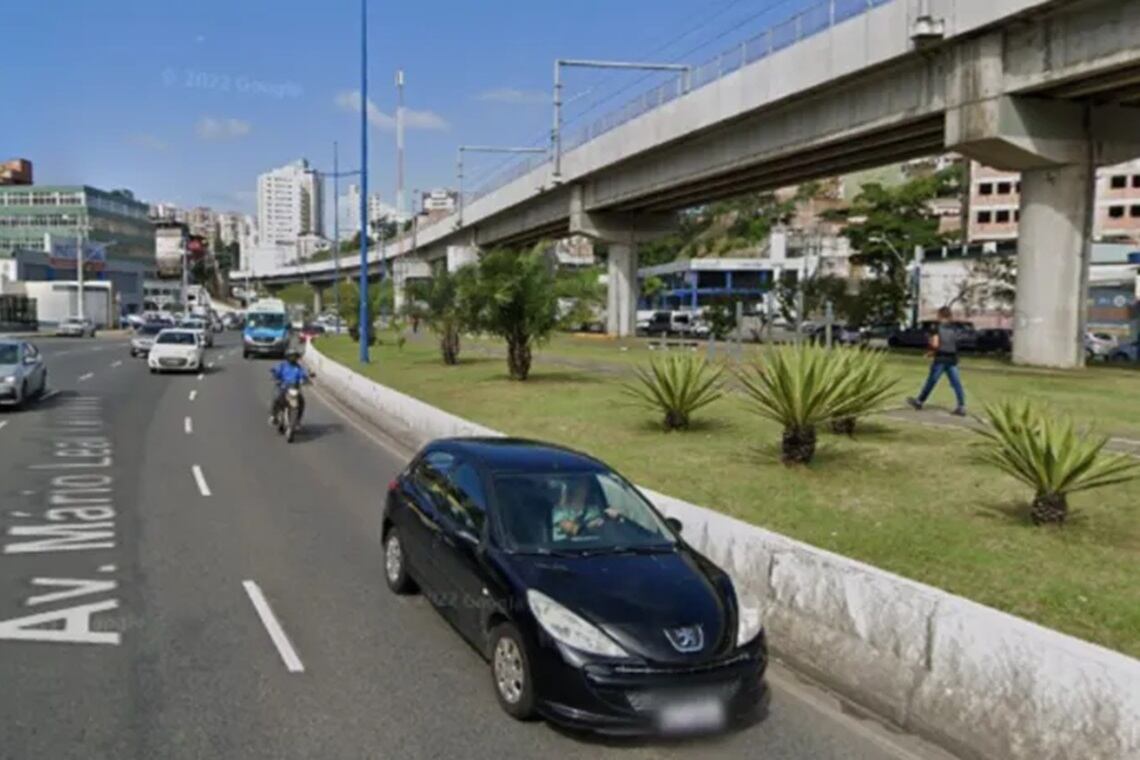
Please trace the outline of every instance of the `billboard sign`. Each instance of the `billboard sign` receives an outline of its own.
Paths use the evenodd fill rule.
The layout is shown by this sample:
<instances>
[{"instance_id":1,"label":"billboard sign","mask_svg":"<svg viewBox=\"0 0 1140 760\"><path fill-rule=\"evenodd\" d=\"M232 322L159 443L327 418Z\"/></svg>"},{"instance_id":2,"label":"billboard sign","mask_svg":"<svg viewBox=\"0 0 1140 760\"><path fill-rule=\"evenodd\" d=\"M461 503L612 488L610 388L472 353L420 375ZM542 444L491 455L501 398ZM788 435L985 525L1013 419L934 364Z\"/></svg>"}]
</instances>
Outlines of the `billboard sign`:
<instances>
[{"instance_id":1,"label":"billboard sign","mask_svg":"<svg viewBox=\"0 0 1140 760\"><path fill-rule=\"evenodd\" d=\"M75 269L79 250L78 239L59 239L49 235L47 249L50 262L52 267L58 269ZM84 271L101 271L105 268L107 259L106 244L90 241L84 241L83 250Z\"/></svg>"}]
</instances>

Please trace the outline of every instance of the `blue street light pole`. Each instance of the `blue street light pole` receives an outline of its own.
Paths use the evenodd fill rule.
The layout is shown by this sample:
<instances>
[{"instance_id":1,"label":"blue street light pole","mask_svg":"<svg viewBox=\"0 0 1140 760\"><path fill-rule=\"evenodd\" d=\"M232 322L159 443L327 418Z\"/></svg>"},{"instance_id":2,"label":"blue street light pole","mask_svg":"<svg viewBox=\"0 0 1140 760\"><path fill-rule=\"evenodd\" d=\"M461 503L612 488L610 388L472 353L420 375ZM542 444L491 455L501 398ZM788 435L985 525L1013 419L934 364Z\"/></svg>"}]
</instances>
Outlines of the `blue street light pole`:
<instances>
[{"instance_id":1,"label":"blue street light pole","mask_svg":"<svg viewBox=\"0 0 1140 760\"><path fill-rule=\"evenodd\" d=\"M367 0L361 0L361 136L361 173L360 218L359 331L359 359L362 364L370 363L369 343L372 326L369 317L368 282L368 156L367 148L368 142L367 41Z\"/></svg>"}]
</instances>

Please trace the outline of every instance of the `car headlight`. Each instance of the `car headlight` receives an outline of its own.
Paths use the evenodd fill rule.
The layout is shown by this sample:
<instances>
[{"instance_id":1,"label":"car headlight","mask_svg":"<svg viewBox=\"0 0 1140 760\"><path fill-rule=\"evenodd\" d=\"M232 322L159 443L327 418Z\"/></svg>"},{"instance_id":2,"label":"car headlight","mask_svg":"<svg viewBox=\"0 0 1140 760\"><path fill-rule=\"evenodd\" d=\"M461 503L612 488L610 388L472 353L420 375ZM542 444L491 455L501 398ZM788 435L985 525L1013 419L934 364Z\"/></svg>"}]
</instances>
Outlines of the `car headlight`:
<instances>
[{"instance_id":1,"label":"car headlight","mask_svg":"<svg viewBox=\"0 0 1140 760\"><path fill-rule=\"evenodd\" d=\"M738 628L736 645L740 647L750 643L758 636L762 629L761 608L759 599L753 594L737 591L738 623Z\"/></svg>"},{"instance_id":2,"label":"car headlight","mask_svg":"<svg viewBox=\"0 0 1140 760\"><path fill-rule=\"evenodd\" d=\"M15 384L16 380L15 376L6 376L0 379L0 383L10 385Z\"/></svg>"},{"instance_id":3,"label":"car headlight","mask_svg":"<svg viewBox=\"0 0 1140 760\"><path fill-rule=\"evenodd\" d=\"M540 592L528 589L527 596L528 604L537 621L548 634L556 640L580 651L607 657L624 658L629 656L622 648L597 628L569 610Z\"/></svg>"}]
</instances>

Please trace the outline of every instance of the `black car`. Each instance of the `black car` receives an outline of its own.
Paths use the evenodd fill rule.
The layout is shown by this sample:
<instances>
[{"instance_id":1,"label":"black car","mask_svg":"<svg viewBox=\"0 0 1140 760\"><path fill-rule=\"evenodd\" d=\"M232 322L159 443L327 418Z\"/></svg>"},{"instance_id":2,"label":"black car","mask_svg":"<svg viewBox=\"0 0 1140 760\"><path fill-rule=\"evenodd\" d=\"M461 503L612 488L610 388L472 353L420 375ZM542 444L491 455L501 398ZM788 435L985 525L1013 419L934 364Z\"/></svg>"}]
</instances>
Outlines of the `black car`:
<instances>
[{"instance_id":1,"label":"black car","mask_svg":"<svg viewBox=\"0 0 1140 760\"><path fill-rule=\"evenodd\" d=\"M980 330L977 334L977 351L985 353L1002 353L1007 354L1012 351L1012 330L1005 328L989 328Z\"/></svg>"},{"instance_id":2,"label":"black car","mask_svg":"<svg viewBox=\"0 0 1140 760\"><path fill-rule=\"evenodd\" d=\"M493 688L503 709L518 720L541 716L564 726L610 734L636 734L708 731L761 716L767 701L767 647L756 600L737 593L727 574L680 539L680 522L663 517L634 486L600 462L585 455L551 445L512 439L445 439L427 445L389 487L382 525L386 580L393 591L406 594L418 588L491 665Z\"/></svg>"},{"instance_id":3,"label":"black car","mask_svg":"<svg viewBox=\"0 0 1140 760\"><path fill-rule=\"evenodd\" d=\"M889 337L888 344L891 348L911 348L926 349L929 345L931 336L938 331L939 322L931 320L921 322L916 326L899 330ZM966 321L955 321L951 323L957 334L959 351L970 352L978 350L978 335L973 323Z\"/></svg>"}]
</instances>

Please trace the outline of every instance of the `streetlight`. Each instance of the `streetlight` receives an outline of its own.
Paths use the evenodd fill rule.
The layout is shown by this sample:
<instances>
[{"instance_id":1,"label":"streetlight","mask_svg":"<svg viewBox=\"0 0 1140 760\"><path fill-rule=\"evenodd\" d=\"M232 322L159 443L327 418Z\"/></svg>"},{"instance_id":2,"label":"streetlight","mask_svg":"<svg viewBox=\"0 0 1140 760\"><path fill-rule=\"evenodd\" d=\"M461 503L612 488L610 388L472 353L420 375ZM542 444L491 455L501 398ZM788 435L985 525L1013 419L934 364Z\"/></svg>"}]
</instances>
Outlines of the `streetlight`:
<instances>
[{"instance_id":1,"label":"streetlight","mask_svg":"<svg viewBox=\"0 0 1140 760\"><path fill-rule=\"evenodd\" d=\"M919 316L921 288L921 266L924 250L919 244L915 246L912 262L909 266L904 256L888 238L880 235L868 237L868 242L881 244L886 246L904 268L911 268L911 280L910 287L912 302L911 325L918 326Z\"/></svg>"},{"instance_id":2,"label":"streetlight","mask_svg":"<svg viewBox=\"0 0 1140 760\"><path fill-rule=\"evenodd\" d=\"M336 314L336 333L340 335L341 323L341 310L339 294L339 286L341 281L340 258L339 217L339 177L357 176L361 171L352 171L340 172L338 160L338 141L333 142L333 172L329 173L315 170L316 174L322 178L332 176L334 184L334 242L333 257L335 274L334 295Z\"/></svg>"},{"instance_id":3,"label":"streetlight","mask_svg":"<svg viewBox=\"0 0 1140 760\"><path fill-rule=\"evenodd\" d=\"M86 319L85 300L85 241L84 236L87 231L88 220L83 216L78 214L74 216L66 214L62 217L64 221L76 220L76 257L77 279L77 304L78 318Z\"/></svg>"},{"instance_id":4,"label":"streetlight","mask_svg":"<svg viewBox=\"0 0 1140 760\"><path fill-rule=\"evenodd\" d=\"M552 145L554 165L552 178L554 182L561 182L562 126L562 67L569 67L611 69L625 69L655 71L676 71L682 73L681 82L682 91L688 91L691 66L683 64L648 63L571 59L556 59L554 66L554 79Z\"/></svg>"},{"instance_id":5,"label":"streetlight","mask_svg":"<svg viewBox=\"0 0 1140 760\"><path fill-rule=\"evenodd\" d=\"M458 202L458 219L457 226L461 226L464 203L464 152L510 154L546 154L546 148L524 147L466 146L460 145L457 151L457 180L459 197Z\"/></svg>"}]
</instances>

